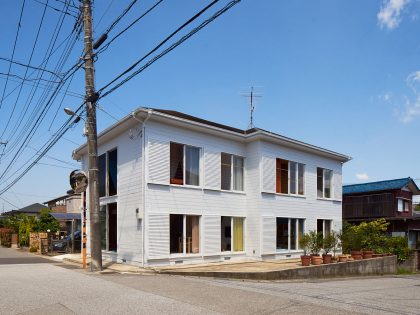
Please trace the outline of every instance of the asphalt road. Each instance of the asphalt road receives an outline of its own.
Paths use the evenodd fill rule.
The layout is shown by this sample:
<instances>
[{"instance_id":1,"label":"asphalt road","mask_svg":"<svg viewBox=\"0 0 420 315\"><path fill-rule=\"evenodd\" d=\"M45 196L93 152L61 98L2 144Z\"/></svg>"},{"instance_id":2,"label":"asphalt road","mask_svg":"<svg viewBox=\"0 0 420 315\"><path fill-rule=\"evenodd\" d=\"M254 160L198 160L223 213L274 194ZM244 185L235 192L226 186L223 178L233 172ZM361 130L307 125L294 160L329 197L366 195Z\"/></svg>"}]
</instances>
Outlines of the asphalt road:
<instances>
[{"instance_id":1,"label":"asphalt road","mask_svg":"<svg viewBox=\"0 0 420 315\"><path fill-rule=\"evenodd\" d=\"M18 250L4 248L0 246L0 265L9 264L30 264L47 263L51 263L51 261L45 258L39 257L29 253Z\"/></svg>"},{"instance_id":2,"label":"asphalt road","mask_svg":"<svg viewBox=\"0 0 420 315\"><path fill-rule=\"evenodd\" d=\"M29 263L33 255L0 248L0 259L19 259L17 264L0 264L0 314L229 314L302 314L306 313L333 314L420 314L420 276L414 275L410 276L365 278L329 281L273 282L258 282L197 278L163 275L114 274L90 273L70 265L58 264L48 259L40 263Z\"/></svg>"}]
</instances>

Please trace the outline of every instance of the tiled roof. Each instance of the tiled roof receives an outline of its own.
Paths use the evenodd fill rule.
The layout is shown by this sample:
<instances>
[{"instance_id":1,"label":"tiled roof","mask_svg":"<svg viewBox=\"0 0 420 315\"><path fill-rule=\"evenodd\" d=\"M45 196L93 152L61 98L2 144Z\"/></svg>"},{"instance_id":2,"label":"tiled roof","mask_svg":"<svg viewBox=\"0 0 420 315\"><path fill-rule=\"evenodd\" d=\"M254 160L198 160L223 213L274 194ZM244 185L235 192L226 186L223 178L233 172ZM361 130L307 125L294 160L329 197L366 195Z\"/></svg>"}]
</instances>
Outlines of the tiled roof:
<instances>
[{"instance_id":1,"label":"tiled roof","mask_svg":"<svg viewBox=\"0 0 420 315\"><path fill-rule=\"evenodd\" d=\"M375 191L380 191L389 190L400 189L411 183L414 184L415 188L418 192L419 189L413 180L409 177L405 178L389 180L380 181L361 184L345 185L343 187L343 194L350 194L363 193Z\"/></svg>"},{"instance_id":2,"label":"tiled roof","mask_svg":"<svg viewBox=\"0 0 420 315\"><path fill-rule=\"evenodd\" d=\"M39 203L35 203L35 204L30 205L20 209L18 211L22 213L38 213L43 209L49 208L48 207Z\"/></svg>"}]
</instances>

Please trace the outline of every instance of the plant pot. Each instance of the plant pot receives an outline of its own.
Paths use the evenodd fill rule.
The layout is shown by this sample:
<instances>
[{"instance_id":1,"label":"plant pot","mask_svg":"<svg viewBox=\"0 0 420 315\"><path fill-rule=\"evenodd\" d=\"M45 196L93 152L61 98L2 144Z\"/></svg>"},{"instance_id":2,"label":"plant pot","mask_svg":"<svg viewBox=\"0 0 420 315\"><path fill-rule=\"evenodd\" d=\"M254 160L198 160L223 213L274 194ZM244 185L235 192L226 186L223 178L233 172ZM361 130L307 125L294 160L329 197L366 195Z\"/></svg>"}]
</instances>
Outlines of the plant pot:
<instances>
[{"instance_id":1,"label":"plant pot","mask_svg":"<svg viewBox=\"0 0 420 315\"><path fill-rule=\"evenodd\" d=\"M301 255L301 262L302 266L309 266L311 262L311 256L307 255Z\"/></svg>"},{"instance_id":2,"label":"plant pot","mask_svg":"<svg viewBox=\"0 0 420 315\"><path fill-rule=\"evenodd\" d=\"M360 251L353 251L352 249L351 253L351 257L355 260L361 260L363 256L362 257L362 252Z\"/></svg>"},{"instance_id":3,"label":"plant pot","mask_svg":"<svg viewBox=\"0 0 420 315\"><path fill-rule=\"evenodd\" d=\"M323 264L330 264L332 261L332 255L330 254L323 254L322 256L323 260Z\"/></svg>"},{"instance_id":4,"label":"plant pot","mask_svg":"<svg viewBox=\"0 0 420 315\"><path fill-rule=\"evenodd\" d=\"M371 250L364 250L363 253L363 259L371 259L373 256L373 251Z\"/></svg>"},{"instance_id":5,"label":"plant pot","mask_svg":"<svg viewBox=\"0 0 420 315\"><path fill-rule=\"evenodd\" d=\"M347 262L347 255L339 255L338 258L338 262Z\"/></svg>"},{"instance_id":6,"label":"plant pot","mask_svg":"<svg viewBox=\"0 0 420 315\"><path fill-rule=\"evenodd\" d=\"M322 261L322 257L318 255L312 255L311 258L311 263L314 265L321 265Z\"/></svg>"}]
</instances>

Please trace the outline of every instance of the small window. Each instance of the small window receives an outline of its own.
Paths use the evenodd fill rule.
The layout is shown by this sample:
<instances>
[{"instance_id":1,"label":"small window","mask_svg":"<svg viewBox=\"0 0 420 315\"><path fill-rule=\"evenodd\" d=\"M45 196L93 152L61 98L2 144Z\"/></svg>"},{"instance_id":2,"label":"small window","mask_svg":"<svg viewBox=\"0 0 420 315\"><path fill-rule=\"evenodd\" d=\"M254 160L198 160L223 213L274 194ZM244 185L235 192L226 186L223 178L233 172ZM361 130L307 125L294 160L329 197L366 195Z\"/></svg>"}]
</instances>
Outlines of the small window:
<instances>
[{"instance_id":1,"label":"small window","mask_svg":"<svg viewBox=\"0 0 420 315\"><path fill-rule=\"evenodd\" d=\"M109 152L108 153L108 192L109 196L112 196L117 194L117 149L114 150Z\"/></svg>"},{"instance_id":2,"label":"small window","mask_svg":"<svg viewBox=\"0 0 420 315\"><path fill-rule=\"evenodd\" d=\"M184 167L183 156L183 145L176 143L171 142L170 145L170 183L173 184L182 185L184 184L183 179L184 170L183 165Z\"/></svg>"},{"instance_id":3,"label":"small window","mask_svg":"<svg viewBox=\"0 0 420 315\"><path fill-rule=\"evenodd\" d=\"M192 215L188 215L170 214L170 254L195 254L200 252L200 237L199 216ZM183 230L185 225L185 231Z\"/></svg>"},{"instance_id":4,"label":"small window","mask_svg":"<svg viewBox=\"0 0 420 315\"><path fill-rule=\"evenodd\" d=\"M303 236L304 232L304 219L290 218L276 218L276 225L277 235L276 246L277 250L284 251L296 250L299 249L299 238Z\"/></svg>"},{"instance_id":5,"label":"small window","mask_svg":"<svg viewBox=\"0 0 420 315\"><path fill-rule=\"evenodd\" d=\"M332 220L317 219L317 233L321 233L322 237L325 237L325 235L329 235L331 232Z\"/></svg>"},{"instance_id":6,"label":"small window","mask_svg":"<svg viewBox=\"0 0 420 315\"><path fill-rule=\"evenodd\" d=\"M320 198L332 198L332 180L333 174L332 170L325 169L321 168L317 168L317 197Z\"/></svg>"},{"instance_id":7,"label":"small window","mask_svg":"<svg viewBox=\"0 0 420 315\"><path fill-rule=\"evenodd\" d=\"M99 193L99 197L103 197L106 196L106 154L103 154L98 157L98 173Z\"/></svg>"},{"instance_id":8,"label":"small window","mask_svg":"<svg viewBox=\"0 0 420 315\"><path fill-rule=\"evenodd\" d=\"M200 149L196 147L189 146L177 143L171 142L170 145L170 184L181 185L188 185L199 186L200 158Z\"/></svg>"},{"instance_id":9,"label":"small window","mask_svg":"<svg viewBox=\"0 0 420 315\"><path fill-rule=\"evenodd\" d=\"M221 190L227 190L244 191L244 158L230 154L221 152Z\"/></svg>"},{"instance_id":10,"label":"small window","mask_svg":"<svg viewBox=\"0 0 420 315\"><path fill-rule=\"evenodd\" d=\"M231 154L221 153L221 189L224 190L230 190L231 188Z\"/></svg>"},{"instance_id":11,"label":"small window","mask_svg":"<svg viewBox=\"0 0 420 315\"><path fill-rule=\"evenodd\" d=\"M281 194L304 195L304 164L277 158L276 161L276 192Z\"/></svg>"},{"instance_id":12,"label":"small window","mask_svg":"<svg viewBox=\"0 0 420 315\"><path fill-rule=\"evenodd\" d=\"M244 250L244 229L243 225L244 221L244 218L236 217L229 217L221 216L221 251L235 251L235 252Z\"/></svg>"},{"instance_id":13,"label":"small window","mask_svg":"<svg viewBox=\"0 0 420 315\"><path fill-rule=\"evenodd\" d=\"M276 219L277 225L277 241L276 248L282 250L288 250L289 229L288 224L289 220L286 218L278 218Z\"/></svg>"},{"instance_id":14,"label":"small window","mask_svg":"<svg viewBox=\"0 0 420 315\"><path fill-rule=\"evenodd\" d=\"M98 157L98 177L99 193L99 197L112 196L117 195L117 186L118 188L117 177L118 173L117 172L118 167L117 160L117 149L113 150L103 154Z\"/></svg>"},{"instance_id":15,"label":"small window","mask_svg":"<svg viewBox=\"0 0 420 315\"><path fill-rule=\"evenodd\" d=\"M186 184L189 185L199 186L199 169L200 151L198 147L185 146L186 157L185 160L185 166Z\"/></svg>"}]
</instances>

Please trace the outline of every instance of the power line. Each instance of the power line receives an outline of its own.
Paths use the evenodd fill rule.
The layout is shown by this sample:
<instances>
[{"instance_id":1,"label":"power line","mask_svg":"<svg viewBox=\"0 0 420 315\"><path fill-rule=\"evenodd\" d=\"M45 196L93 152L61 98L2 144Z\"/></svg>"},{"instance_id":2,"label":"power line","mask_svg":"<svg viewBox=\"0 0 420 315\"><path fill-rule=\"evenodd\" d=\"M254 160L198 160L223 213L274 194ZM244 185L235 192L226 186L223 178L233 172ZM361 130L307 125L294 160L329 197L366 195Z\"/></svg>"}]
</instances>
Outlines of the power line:
<instances>
[{"instance_id":1,"label":"power line","mask_svg":"<svg viewBox=\"0 0 420 315\"><path fill-rule=\"evenodd\" d=\"M136 19L125 28L116 35L102 48L96 53L99 54L106 50L110 45L115 40L129 29L144 17L148 14L160 4L164 0L160 0L157 2L144 13L139 17Z\"/></svg>"},{"instance_id":2,"label":"power line","mask_svg":"<svg viewBox=\"0 0 420 315\"><path fill-rule=\"evenodd\" d=\"M230 2L224 7L218 11L212 16L208 19L203 22L197 27L184 36L179 40L157 55L151 59L144 65L129 76L117 84L100 96L100 98L104 97L110 94L147 68L156 61L180 45L199 31L231 8L242 0L235 0ZM163 45L163 42L157 46L150 52L143 57L133 65L99 90L98 89L98 93L100 93L107 87L117 80L122 76L133 69L134 67L142 61L149 55L158 48ZM167 41L169 37L163 41ZM170 37L173 35L171 33Z\"/></svg>"},{"instance_id":3,"label":"power line","mask_svg":"<svg viewBox=\"0 0 420 315\"><path fill-rule=\"evenodd\" d=\"M33 66L29 64L25 64L17 61L15 60L10 59L2 57L0 57L0 60L6 61L10 63L14 64L28 68L36 70L41 71L47 72L60 78L60 75L59 75L54 72L44 68Z\"/></svg>"},{"instance_id":4,"label":"power line","mask_svg":"<svg viewBox=\"0 0 420 315\"><path fill-rule=\"evenodd\" d=\"M52 6L48 4L48 0L47 1L47 3L44 3L38 0L33 0L36 2L40 4L44 5L49 8L55 11L63 13L72 17L77 18L77 16L73 15L74 14L77 14L77 12L74 12L70 10L66 9L66 11L61 10ZM70 13L74 13L72 14Z\"/></svg>"},{"instance_id":5,"label":"power line","mask_svg":"<svg viewBox=\"0 0 420 315\"><path fill-rule=\"evenodd\" d=\"M107 35L120 21L130 10L133 6L138 0L133 0L128 6L114 21L108 28L105 32Z\"/></svg>"},{"instance_id":6,"label":"power line","mask_svg":"<svg viewBox=\"0 0 420 315\"><path fill-rule=\"evenodd\" d=\"M209 4L197 13L178 28L162 41L144 56L136 62L107 84L99 90L98 89L98 93L99 93L111 85L123 76L134 69L136 66L149 56L156 51L174 36L178 33L184 28L190 24L200 16L206 11L218 2L220 0L214 0Z\"/></svg>"},{"instance_id":7,"label":"power line","mask_svg":"<svg viewBox=\"0 0 420 315\"><path fill-rule=\"evenodd\" d=\"M23 15L24 8L25 6L26 0L24 0L22 4L19 20L16 34L13 47L12 54L11 58L9 59L13 60L14 58L15 51L17 42L18 41L19 33L21 27L21 23ZM3 90L2 95L0 102L0 110L1 108L3 103L5 91L6 91L8 83L8 76L7 76L5 85ZM11 62L9 63L8 74L10 74L12 64Z\"/></svg>"},{"instance_id":8,"label":"power line","mask_svg":"<svg viewBox=\"0 0 420 315\"><path fill-rule=\"evenodd\" d=\"M20 207L17 206L12 203L3 197L0 196L0 200L1 199L16 209L16 210L20 208Z\"/></svg>"}]
</instances>

